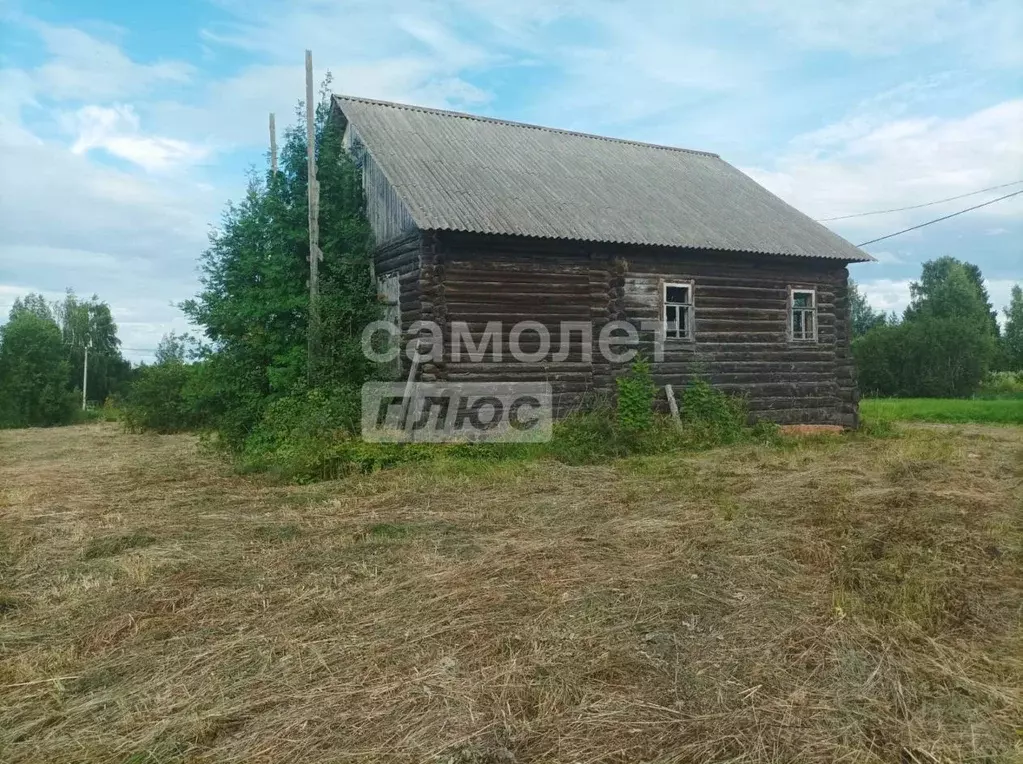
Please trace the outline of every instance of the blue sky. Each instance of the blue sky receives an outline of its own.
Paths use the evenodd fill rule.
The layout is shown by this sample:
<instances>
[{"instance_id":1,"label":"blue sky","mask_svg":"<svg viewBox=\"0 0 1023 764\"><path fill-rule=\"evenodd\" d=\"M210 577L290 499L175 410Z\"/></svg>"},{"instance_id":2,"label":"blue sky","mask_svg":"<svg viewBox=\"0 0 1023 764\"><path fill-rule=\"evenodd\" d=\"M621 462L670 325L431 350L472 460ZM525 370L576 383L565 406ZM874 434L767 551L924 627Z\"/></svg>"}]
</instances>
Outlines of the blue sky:
<instances>
[{"instance_id":1,"label":"blue sky","mask_svg":"<svg viewBox=\"0 0 1023 764\"><path fill-rule=\"evenodd\" d=\"M0 0L0 147L5 158L0 188L0 316L16 297L32 289L57 298L66 286L110 302L129 358L148 359L163 333L188 328L174 304L196 292L196 261L226 201L243 193L246 168L265 163L268 111L286 125L303 93L303 49L312 48L318 76L331 69L337 92L443 107L597 133L714 151L811 216L820 218L912 205L1023 179L1023 5L1009 0L734 0L715 3L587 0L180 0L174 4L116 0ZM1023 281L1023 200L1021 196L867 248L880 262L852 268L877 307L901 310L922 261L947 254L979 264L998 308L1006 303L1012 282ZM995 197L1020 186L917 210L830 223L855 244Z\"/></svg>"}]
</instances>

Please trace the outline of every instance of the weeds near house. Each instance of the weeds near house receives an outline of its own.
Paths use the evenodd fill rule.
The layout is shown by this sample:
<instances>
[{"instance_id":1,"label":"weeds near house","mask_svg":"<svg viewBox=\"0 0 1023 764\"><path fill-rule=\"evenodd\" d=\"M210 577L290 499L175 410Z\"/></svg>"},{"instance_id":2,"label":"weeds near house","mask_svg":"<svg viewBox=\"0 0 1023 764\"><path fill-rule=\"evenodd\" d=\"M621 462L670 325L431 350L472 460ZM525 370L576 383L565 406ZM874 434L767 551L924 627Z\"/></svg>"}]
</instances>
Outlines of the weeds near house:
<instances>
[{"instance_id":1,"label":"weeds near house","mask_svg":"<svg viewBox=\"0 0 1023 764\"><path fill-rule=\"evenodd\" d=\"M716 389L704 380L697 380L690 383L682 392L680 404L680 414L683 425L689 432L689 437L691 441L712 446L730 444L738 441L748 433L747 423L749 416L744 399L727 395ZM760 432L770 432L769 425L761 425Z\"/></svg>"},{"instance_id":2,"label":"weeds near house","mask_svg":"<svg viewBox=\"0 0 1023 764\"><path fill-rule=\"evenodd\" d=\"M650 363L641 357L637 357L626 374L617 378L616 382L618 394L617 407L617 418L619 427L626 432L638 434L653 427L653 406L656 390L651 374Z\"/></svg>"},{"instance_id":3,"label":"weeds near house","mask_svg":"<svg viewBox=\"0 0 1023 764\"><path fill-rule=\"evenodd\" d=\"M301 483L367 473L409 464L436 464L444 461L489 463L542 459L577 465L598 463L627 456L698 450L745 440L772 442L778 429L767 422L748 427L749 416L743 400L726 395L705 382L695 382L682 392L683 424L681 430L674 420L653 410L654 389L647 366L638 361L629 375L623 378L617 407L596 404L591 410L577 412L556 423L552 440L547 443L466 443L458 444L365 442L359 437L360 401L358 388L339 388L333 391L313 390L301 395L281 399L268 406L261 423L246 441L238 462L243 472L265 472L278 479Z\"/></svg>"}]
</instances>

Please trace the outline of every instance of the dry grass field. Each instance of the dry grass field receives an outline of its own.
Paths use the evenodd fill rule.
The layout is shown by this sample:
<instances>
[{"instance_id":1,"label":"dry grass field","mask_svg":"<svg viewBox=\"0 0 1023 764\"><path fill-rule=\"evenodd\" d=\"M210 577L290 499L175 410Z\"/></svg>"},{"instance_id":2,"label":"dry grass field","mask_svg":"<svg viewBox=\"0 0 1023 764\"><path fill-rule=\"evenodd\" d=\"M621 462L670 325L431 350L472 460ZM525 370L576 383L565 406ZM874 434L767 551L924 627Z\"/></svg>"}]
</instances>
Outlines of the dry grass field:
<instances>
[{"instance_id":1,"label":"dry grass field","mask_svg":"<svg viewBox=\"0 0 1023 764\"><path fill-rule=\"evenodd\" d=\"M259 477L236 475L188 436L131 436L109 425L0 433L0 760L7 762L426 762L472 764L491 762L1017 762L1023 757L1023 427L914 427L893 440L823 435L787 447L741 446L694 455L631 459L593 468L534 462L432 464L308 486L276 486Z\"/></svg>"}]
</instances>

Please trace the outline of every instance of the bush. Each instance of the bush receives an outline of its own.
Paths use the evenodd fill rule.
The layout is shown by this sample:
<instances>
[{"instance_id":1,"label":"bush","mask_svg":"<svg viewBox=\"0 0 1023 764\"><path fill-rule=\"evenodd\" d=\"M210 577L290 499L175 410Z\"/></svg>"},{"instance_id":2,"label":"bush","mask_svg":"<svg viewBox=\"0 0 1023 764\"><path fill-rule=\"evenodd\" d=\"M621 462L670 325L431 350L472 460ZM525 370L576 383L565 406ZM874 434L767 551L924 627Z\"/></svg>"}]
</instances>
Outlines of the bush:
<instances>
[{"instance_id":1,"label":"bush","mask_svg":"<svg viewBox=\"0 0 1023 764\"><path fill-rule=\"evenodd\" d=\"M572 464L593 463L631 455L645 455L684 450L699 450L747 440L773 440L778 428L771 423L761 422L748 426L749 416L744 399L734 397L714 388L707 381L698 380L689 384L681 395L681 426L671 417L653 413L651 406L648 426L641 428L635 426L636 417L604 408L572 415L555 424L553 440L547 445L547 453L560 461ZM633 406L642 396L626 397L627 405ZM641 381L644 373L641 367L637 376ZM619 407L623 400L620 395Z\"/></svg>"},{"instance_id":2,"label":"bush","mask_svg":"<svg viewBox=\"0 0 1023 764\"><path fill-rule=\"evenodd\" d=\"M649 429L653 422L653 403L656 389L652 380L649 362L638 356L631 366L628 374L617 378L616 382L618 393L617 409L618 423L623 430L629 432L641 432Z\"/></svg>"},{"instance_id":3,"label":"bush","mask_svg":"<svg viewBox=\"0 0 1023 764\"><path fill-rule=\"evenodd\" d=\"M984 378L976 397L988 399L1007 398L1023 398L1023 371L1002 371L990 373Z\"/></svg>"},{"instance_id":4,"label":"bush","mask_svg":"<svg viewBox=\"0 0 1023 764\"><path fill-rule=\"evenodd\" d=\"M353 385L308 390L277 399L268 405L260 422L245 440L239 460L244 470L267 471L282 479L301 482L328 479L407 464L446 460L489 462L529 458L552 458L568 464L592 464L627 456L701 449L746 440L772 440L777 428L767 422L747 427L748 415L743 400L723 394L705 382L694 382L682 393L683 427L669 416L654 413L652 403L653 385L642 365L628 377L637 384L626 387L625 405L635 407L628 415L606 405L568 416L554 424L552 441L545 443L370 443L360 439L361 415L361 390ZM647 417L647 426L638 426Z\"/></svg>"},{"instance_id":5,"label":"bush","mask_svg":"<svg viewBox=\"0 0 1023 764\"><path fill-rule=\"evenodd\" d=\"M337 386L329 389L316 388L277 399L268 405L259 424L245 441L241 456L243 465L249 469L263 469L289 480L331 479L355 471L367 471L425 458L423 444L380 444L363 442L358 438L361 424L361 403L360 388L353 386Z\"/></svg>"},{"instance_id":6,"label":"bush","mask_svg":"<svg viewBox=\"0 0 1023 764\"><path fill-rule=\"evenodd\" d=\"M745 400L724 393L714 388L705 380L695 380L686 387L681 395L680 416L688 441L703 446L714 446L737 442L748 434L747 424L750 417Z\"/></svg>"},{"instance_id":7,"label":"bush","mask_svg":"<svg viewBox=\"0 0 1023 764\"><path fill-rule=\"evenodd\" d=\"M101 409L93 407L89 407L85 409L76 408L73 419L73 424L85 424L94 423L100 421L102 417Z\"/></svg>"},{"instance_id":8,"label":"bush","mask_svg":"<svg viewBox=\"0 0 1023 764\"><path fill-rule=\"evenodd\" d=\"M335 426L349 428L325 402L305 398L307 388L320 388L328 398L345 385L360 386L371 378L376 367L362 353L361 336L364 328L383 314L375 280L371 278L373 235L366 215L361 171L342 145L342 133L328 122L330 104L326 99L316 106L317 151L320 216L319 324L312 362L306 357L310 339L307 279L307 156L305 120L286 131L277 172L253 178L242 202L228 205L222 222L201 259L202 287L198 295L181 306L187 316L215 345L203 351L206 359L197 394L205 420L223 448L250 461L304 442L337 440ZM316 461L312 449L307 456L296 456L303 472L314 467ZM181 357L180 342L172 350Z\"/></svg>"},{"instance_id":9,"label":"bush","mask_svg":"<svg viewBox=\"0 0 1023 764\"><path fill-rule=\"evenodd\" d=\"M119 421L121 417L119 401L115 396L107 396L100 411L100 418L106 422L112 422Z\"/></svg>"},{"instance_id":10,"label":"bush","mask_svg":"<svg viewBox=\"0 0 1023 764\"><path fill-rule=\"evenodd\" d=\"M968 397L976 393L987 372L994 353L994 338L982 327L953 318L920 317L895 326L877 327L855 341L852 348L857 367L859 386L864 395L874 397Z\"/></svg>"},{"instance_id":11,"label":"bush","mask_svg":"<svg viewBox=\"0 0 1023 764\"><path fill-rule=\"evenodd\" d=\"M131 432L141 432L174 433L198 428L203 424L194 390L194 386L201 370L201 366L172 361L167 363L141 367L129 388L122 412L122 419L127 430Z\"/></svg>"},{"instance_id":12,"label":"bush","mask_svg":"<svg viewBox=\"0 0 1023 764\"><path fill-rule=\"evenodd\" d=\"M678 428L670 418L651 412L649 425L644 429L639 429L631 424L624 424L620 413L606 408L573 414L555 423L552 440L545 445L544 452L559 461L569 464L591 464L634 454L646 454L675 450L680 447L682 440Z\"/></svg>"}]
</instances>

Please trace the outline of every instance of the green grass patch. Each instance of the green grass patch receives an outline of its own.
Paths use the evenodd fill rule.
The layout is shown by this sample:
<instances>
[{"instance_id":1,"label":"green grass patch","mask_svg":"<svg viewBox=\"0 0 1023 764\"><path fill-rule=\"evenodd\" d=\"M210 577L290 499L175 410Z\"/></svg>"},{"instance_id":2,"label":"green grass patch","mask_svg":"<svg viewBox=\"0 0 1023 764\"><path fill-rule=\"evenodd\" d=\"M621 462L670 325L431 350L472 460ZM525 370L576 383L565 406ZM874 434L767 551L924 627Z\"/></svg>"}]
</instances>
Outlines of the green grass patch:
<instances>
[{"instance_id":1,"label":"green grass patch","mask_svg":"<svg viewBox=\"0 0 1023 764\"><path fill-rule=\"evenodd\" d=\"M300 535L300 531L297 525L291 524L283 524L281 525L266 525L260 526L255 529L255 536L261 540L271 542L280 542L293 540Z\"/></svg>"},{"instance_id":2,"label":"green grass patch","mask_svg":"<svg viewBox=\"0 0 1023 764\"><path fill-rule=\"evenodd\" d=\"M366 532L366 536L370 538L383 539L402 539L413 535L418 531L415 526L407 524L385 523L378 523L369 527Z\"/></svg>"},{"instance_id":3,"label":"green grass patch","mask_svg":"<svg viewBox=\"0 0 1023 764\"><path fill-rule=\"evenodd\" d=\"M139 532L126 535L100 537L92 539L88 544L83 555L84 559L96 559L116 555L133 548L142 548L148 546L156 541L155 537Z\"/></svg>"},{"instance_id":4,"label":"green grass patch","mask_svg":"<svg viewBox=\"0 0 1023 764\"><path fill-rule=\"evenodd\" d=\"M990 423L1023 424L1023 399L894 399L866 399L860 402L860 413L869 420L910 421L950 423Z\"/></svg>"}]
</instances>

